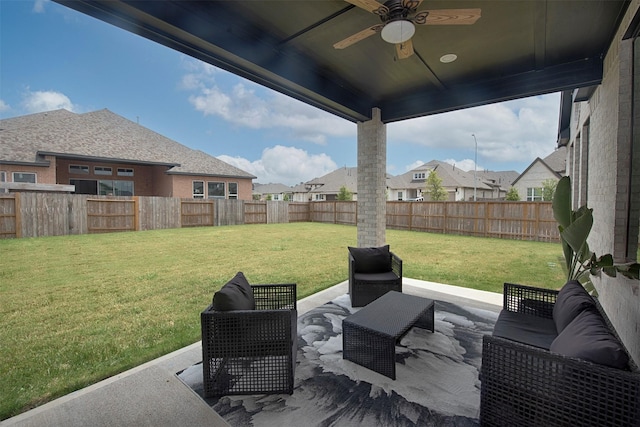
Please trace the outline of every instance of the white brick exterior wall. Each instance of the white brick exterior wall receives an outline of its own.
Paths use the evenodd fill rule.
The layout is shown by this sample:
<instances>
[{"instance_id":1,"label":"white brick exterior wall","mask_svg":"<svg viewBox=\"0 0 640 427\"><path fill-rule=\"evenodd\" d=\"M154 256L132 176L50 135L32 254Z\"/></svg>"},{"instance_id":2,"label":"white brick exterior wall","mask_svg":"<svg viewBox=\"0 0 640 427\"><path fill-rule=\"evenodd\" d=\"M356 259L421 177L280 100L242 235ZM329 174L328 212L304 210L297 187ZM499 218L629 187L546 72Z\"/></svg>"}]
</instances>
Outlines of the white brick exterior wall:
<instances>
[{"instance_id":1,"label":"white brick exterior wall","mask_svg":"<svg viewBox=\"0 0 640 427\"><path fill-rule=\"evenodd\" d=\"M574 202L578 205L586 204L594 210L594 224L589 240L590 249L598 255L611 252L617 262L627 261L626 255L628 242L629 216L629 176L631 172L631 158L630 154L632 115L632 40L622 41L622 36L627 30L640 5L640 0L634 0L629 7L618 32L605 57L603 80L588 102L581 103L579 109L574 107L574 114L572 118L568 157L571 162L567 168L574 186ZM614 279L604 275L600 278L592 278L600 297L600 301L620 336L636 363L640 365L640 283L620 277ZM637 223L634 228L637 234Z\"/></svg>"},{"instance_id":2,"label":"white brick exterior wall","mask_svg":"<svg viewBox=\"0 0 640 427\"><path fill-rule=\"evenodd\" d=\"M544 180L551 179L558 182L558 176L546 166L539 161L538 161L529 168L524 175L520 177L514 186L517 190L521 200L526 201L527 199L527 188L542 188Z\"/></svg>"},{"instance_id":3,"label":"white brick exterior wall","mask_svg":"<svg viewBox=\"0 0 640 427\"><path fill-rule=\"evenodd\" d=\"M385 230L386 226L386 126L381 122L379 109L374 109L371 121L358 123L358 181L357 185L359 198L357 202L358 218L357 229L358 247L364 247L379 246L385 244L386 238Z\"/></svg>"}]
</instances>

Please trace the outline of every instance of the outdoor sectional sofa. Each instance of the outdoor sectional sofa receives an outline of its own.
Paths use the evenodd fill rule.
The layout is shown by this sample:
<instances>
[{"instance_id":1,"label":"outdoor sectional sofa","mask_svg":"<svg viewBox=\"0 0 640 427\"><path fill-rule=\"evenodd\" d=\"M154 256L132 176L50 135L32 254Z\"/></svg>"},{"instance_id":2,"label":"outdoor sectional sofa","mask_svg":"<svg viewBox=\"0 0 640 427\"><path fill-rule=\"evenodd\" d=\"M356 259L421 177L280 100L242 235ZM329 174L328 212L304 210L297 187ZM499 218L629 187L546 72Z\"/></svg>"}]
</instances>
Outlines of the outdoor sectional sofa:
<instances>
[{"instance_id":1,"label":"outdoor sectional sofa","mask_svg":"<svg viewBox=\"0 0 640 427\"><path fill-rule=\"evenodd\" d=\"M504 283L504 305L496 323L493 334L484 336L482 353L480 422L487 426L640 426L640 373L622 344L601 307L577 281L570 281L559 291Z\"/></svg>"}]
</instances>

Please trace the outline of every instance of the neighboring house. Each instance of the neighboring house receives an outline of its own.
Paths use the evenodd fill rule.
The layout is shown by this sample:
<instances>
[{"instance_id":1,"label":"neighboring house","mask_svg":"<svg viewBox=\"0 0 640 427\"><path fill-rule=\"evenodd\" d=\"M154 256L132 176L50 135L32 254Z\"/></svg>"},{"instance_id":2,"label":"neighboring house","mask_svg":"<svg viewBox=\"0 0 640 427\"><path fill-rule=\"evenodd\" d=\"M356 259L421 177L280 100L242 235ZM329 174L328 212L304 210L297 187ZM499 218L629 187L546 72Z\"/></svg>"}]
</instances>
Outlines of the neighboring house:
<instances>
[{"instance_id":1,"label":"neighboring house","mask_svg":"<svg viewBox=\"0 0 640 427\"><path fill-rule=\"evenodd\" d=\"M421 197L429 201L429 196L426 192L426 181L431 171L435 171L438 176L442 181L441 185L448 195L447 200L452 201L474 200L474 193L477 200L494 199L503 199L512 180L517 176L517 172L511 171L498 172L482 171L464 171L446 162L432 160L404 174L393 177L388 181L388 200L414 200Z\"/></svg>"},{"instance_id":2,"label":"neighboring house","mask_svg":"<svg viewBox=\"0 0 640 427\"><path fill-rule=\"evenodd\" d=\"M537 157L513 183L512 186L516 188L521 199L528 201L541 201L543 198L543 183L547 180L553 180L557 182L560 178L566 174L566 163L567 151L565 146L561 146L548 156L543 159Z\"/></svg>"},{"instance_id":3,"label":"neighboring house","mask_svg":"<svg viewBox=\"0 0 640 427\"><path fill-rule=\"evenodd\" d=\"M513 170L509 171L493 171L481 170L477 171L477 176L483 183L492 188L493 194L493 198L502 199L506 198L506 194L514 181L519 177L519 173ZM469 171L468 174L473 174L473 171Z\"/></svg>"},{"instance_id":4,"label":"neighboring house","mask_svg":"<svg viewBox=\"0 0 640 427\"><path fill-rule=\"evenodd\" d=\"M291 201L293 198L293 188L289 186L282 184L272 184L274 183L264 184L254 183L253 188L253 199L262 201L266 200L281 201Z\"/></svg>"},{"instance_id":5,"label":"neighboring house","mask_svg":"<svg viewBox=\"0 0 640 427\"><path fill-rule=\"evenodd\" d=\"M194 150L124 118L106 109L82 114L78 114L62 109L53 111L0 120L0 187L10 191L19 189L53 191L57 189L82 194L155 196L189 198L217 198L251 200L253 175L200 151Z\"/></svg>"},{"instance_id":6,"label":"neighboring house","mask_svg":"<svg viewBox=\"0 0 640 427\"><path fill-rule=\"evenodd\" d=\"M294 192L293 201L332 201L336 200L341 188L344 186L353 194L353 200L357 200L357 167L343 167L321 177L316 178L294 187Z\"/></svg>"}]
</instances>

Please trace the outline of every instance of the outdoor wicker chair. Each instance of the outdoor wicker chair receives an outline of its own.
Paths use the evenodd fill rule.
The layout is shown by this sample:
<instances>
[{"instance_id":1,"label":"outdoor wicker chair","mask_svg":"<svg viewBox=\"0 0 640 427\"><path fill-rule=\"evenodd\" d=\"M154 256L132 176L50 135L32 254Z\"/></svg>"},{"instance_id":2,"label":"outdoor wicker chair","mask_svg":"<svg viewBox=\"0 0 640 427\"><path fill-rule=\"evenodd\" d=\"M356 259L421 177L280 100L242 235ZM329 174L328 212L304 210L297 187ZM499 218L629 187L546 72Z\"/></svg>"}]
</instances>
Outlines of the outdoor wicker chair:
<instances>
[{"instance_id":1,"label":"outdoor wicker chair","mask_svg":"<svg viewBox=\"0 0 640 427\"><path fill-rule=\"evenodd\" d=\"M293 386L297 347L297 319L296 284L250 285L255 302L255 309L217 310L215 301L201 313L202 350L203 358L203 381L205 397L228 395L293 393Z\"/></svg>"},{"instance_id":2,"label":"outdoor wicker chair","mask_svg":"<svg viewBox=\"0 0 640 427\"><path fill-rule=\"evenodd\" d=\"M389 244L381 247L354 248L349 246L349 293L353 307L363 307L391 290L402 292L402 260L389 250Z\"/></svg>"}]
</instances>

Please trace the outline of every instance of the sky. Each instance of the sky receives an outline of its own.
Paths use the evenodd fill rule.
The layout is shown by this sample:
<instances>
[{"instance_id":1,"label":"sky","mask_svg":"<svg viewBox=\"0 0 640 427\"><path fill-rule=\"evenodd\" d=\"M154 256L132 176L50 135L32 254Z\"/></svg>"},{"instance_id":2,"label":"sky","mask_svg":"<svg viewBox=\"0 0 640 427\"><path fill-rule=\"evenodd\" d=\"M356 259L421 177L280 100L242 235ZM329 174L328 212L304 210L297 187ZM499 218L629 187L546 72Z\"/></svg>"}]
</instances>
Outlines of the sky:
<instances>
[{"instance_id":1,"label":"sky","mask_svg":"<svg viewBox=\"0 0 640 427\"><path fill-rule=\"evenodd\" d=\"M322 176L340 167L357 167L357 125L353 123L121 29L47 0L0 0L0 119L64 108L77 114L107 109L193 149L201 150L256 176L256 183L278 183L293 185ZM521 173L538 157L544 158L556 149L560 94L555 93L387 124L387 173L397 176L431 160L445 161L465 170L474 170L476 157L478 170L513 170Z\"/></svg>"}]
</instances>

